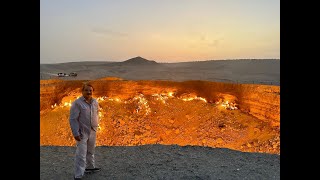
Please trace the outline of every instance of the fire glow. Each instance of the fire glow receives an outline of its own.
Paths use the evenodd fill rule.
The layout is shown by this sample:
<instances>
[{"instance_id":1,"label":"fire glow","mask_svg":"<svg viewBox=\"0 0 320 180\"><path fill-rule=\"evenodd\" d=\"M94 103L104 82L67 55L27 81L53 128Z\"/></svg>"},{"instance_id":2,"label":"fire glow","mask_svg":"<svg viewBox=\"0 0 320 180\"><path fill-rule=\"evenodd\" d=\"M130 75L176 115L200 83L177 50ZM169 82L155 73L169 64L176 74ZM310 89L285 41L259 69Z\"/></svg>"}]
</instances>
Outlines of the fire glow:
<instances>
[{"instance_id":1,"label":"fire glow","mask_svg":"<svg viewBox=\"0 0 320 180\"><path fill-rule=\"evenodd\" d=\"M238 109L235 103L231 102L230 101L230 104L228 100L223 102L218 101L215 103L219 105L219 104L226 109L230 110L234 110Z\"/></svg>"},{"instance_id":2,"label":"fire glow","mask_svg":"<svg viewBox=\"0 0 320 180\"><path fill-rule=\"evenodd\" d=\"M128 100L123 100L117 97L110 97L104 96L98 97L96 98L98 102L111 101L122 103L122 102L126 104L133 103L137 104L136 111L137 114L140 110L145 109L146 111L146 115L150 114L151 110L149 106L147 98L142 94L139 94ZM219 105L225 109L230 110L237 110L238 108L236 103L225 99L219 99L219 100L214 103L214 104ZM156 99L154 100L160 101L164 104L166 104L168 99L171 98L176 98L174 95L176 93L172 92L167 92L169 93L153 94L152 97ZM188 101L199 100L208 103L206 99L202 97L188 95L188 97L177 97L177 99L179 99L184 101ZM58 105L57 104L51 105L52 110L53 109L58 107L62 108L67 107L71 107L72 101L72 100L67 101L69 102L63 102ZM101 114L99 113L100 118L102 116L102 112ZM80 97L79 95L76 99ZM102 110L100 107L100 111Z\"/></svg>"},{"instance_id":3,"label":"fire glow","mask_svg":"<svg viewBox=\"0 0 320 180\"><path fill-rule=\"evenodd\" d=\"M97 146L137 146L149 144L177 145L181 146L185 145L228 148L244 152L280 153L280 129L278 117L279 113L278 104L280 95L278 89L272 86L236 85L211 82L204 83L200 82L151 82L142 81L138 83L130 81L97 81L92 82L96 87L93 96L99 104L98 116L100 120L97 133ZM67 81L48 86L42 86L40 96L40 145L75 146L75 142L70 129L69 118L69 111L73 101L82 96L79 82ZM268 96L263 95L268 92Z\"/></svg>"}]
</instances>

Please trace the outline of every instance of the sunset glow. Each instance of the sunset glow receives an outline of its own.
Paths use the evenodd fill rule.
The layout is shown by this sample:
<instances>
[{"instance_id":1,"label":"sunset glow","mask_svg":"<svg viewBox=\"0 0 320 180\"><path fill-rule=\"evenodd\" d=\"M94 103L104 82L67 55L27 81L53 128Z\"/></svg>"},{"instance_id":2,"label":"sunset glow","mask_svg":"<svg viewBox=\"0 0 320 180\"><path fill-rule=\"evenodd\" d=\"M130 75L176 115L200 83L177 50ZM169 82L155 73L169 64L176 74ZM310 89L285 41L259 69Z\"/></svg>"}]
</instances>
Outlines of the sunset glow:
<instances>
[{"instance_id":1,"label":"sunset glow","mask_svg":"<svg viewBox=\"0 0 320 180\"><path fill-rule=\"evenodd\" d=\"M159 62L177 62L211 60L230 59L280 59L280 1L276 0L196 0L173 1L169 0L154 1L146 0L99 1L95 0L90 1L80 0L76 1L66 0L41 0L40 39L41 44L40 53L41 59L40 63L54 63L84 61L124 61L130 58L138 56Z\"/></svg>"}]
</instances>

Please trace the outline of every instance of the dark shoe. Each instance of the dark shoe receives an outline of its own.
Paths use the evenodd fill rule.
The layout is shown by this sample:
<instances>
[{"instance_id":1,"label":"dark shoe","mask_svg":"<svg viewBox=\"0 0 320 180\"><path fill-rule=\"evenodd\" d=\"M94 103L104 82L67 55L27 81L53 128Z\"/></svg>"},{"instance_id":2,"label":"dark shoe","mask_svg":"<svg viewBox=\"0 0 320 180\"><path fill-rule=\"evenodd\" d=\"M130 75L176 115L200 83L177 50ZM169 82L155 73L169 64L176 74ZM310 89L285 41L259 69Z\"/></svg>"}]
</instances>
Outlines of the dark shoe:
<instances>
[{"instance_id":1,"label":"dark shoe","mask_svg":"<svg viewBox=\"0 0 320 180\"><path fill-rule=\"evenodd\" d=\"M84 173L86 174L90 174L94 172L86 169Z\"/></svg>"},{"instance_id":2,"label":"dark shoe","mask_svg":"<svg viewBox=\"0 0 320 180\"><path fill-rule=\"evenodd\" d=\"M95 168L91 169L85 169L85 173L97 172L101 170L101 168Z\"/></svg>"}]
</instances>

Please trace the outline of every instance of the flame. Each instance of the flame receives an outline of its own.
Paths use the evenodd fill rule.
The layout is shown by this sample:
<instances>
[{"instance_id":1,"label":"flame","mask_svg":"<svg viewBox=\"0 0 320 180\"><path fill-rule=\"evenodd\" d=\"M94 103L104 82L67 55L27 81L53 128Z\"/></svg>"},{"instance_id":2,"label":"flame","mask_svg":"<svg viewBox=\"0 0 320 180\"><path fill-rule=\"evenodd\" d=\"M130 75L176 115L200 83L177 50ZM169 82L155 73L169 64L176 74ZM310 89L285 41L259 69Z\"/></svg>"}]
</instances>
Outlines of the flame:
<instances>
[{"instance_id":1,"label":"flame","mask_svg":"<svg viewBox=\"0 0 320 180\"><path fill-rule=\"evenodd\" d=\"M57 106L56 102L54 105L51 105L51 108L55 108Z\"/></svg>"},{"instance_id":2,"label":"flame","mask_svg":"<svg viewBox=\"0 0 320 180\"><path fill-rule=\"evenodd\" d=\"M199 97L197 97L194 99L201 100L207 103L207 100L205 98Z\"/></svg>"},{"instance_id":3,"label":"flame","mask_svg":"<svg viewBox=\"0 0 320 180\"><path fill-rule=\"evenodd\" d=\"M101 127L99 123L98 127L98 131L102 131L103 130L102 125Z\"/></svg>"},{"instance_id":4,"label":"flame","mask_svg":"<svg viewBox=\"0 0 320 180\"><path fill-rule=\"evenodd\" d=\"M103 97L98 97L96 100L99 102L106 100L108 98L105 96L101 96Z\"/></svg>"},{"instance_id":5,"label":"flame","mask_svg":"<svg viewBox=\"0 0 320 180\"><path fill-rule=\"evenodd\" d=\"M100 110L98 114L100 119L101 117L102 119L103 115L101 111Z\"/></svg>"},{"instance_id":6,"label":"flame","mask_svg":"<svg viewBox=\"0 0 320 180\"><path fill-rule=\"evenodd\" d=\"M143 94L140 94L136 96L132 99L127 102L139 101L137 102L136 113L137 113L141 110L145 109L146 113L144 114L147 115L151 112L151 110L148 103L147 99L145 98Z\"/></svg>"},{"instance_id":7,"label":"flame","mask_svg":"<svg viewBox=\"0 0 320 180\"><path fill-rule=\"evenodd\" d=\"M153 94L152 96L156 97L156 100L158 100L165 104L166 104L166 99L167 101L168 97L166 94Z\"/></svg>"},{"instance_id":8,"label":"flame","mask_svg":"<svg viewBox=\"0 0 320 180\"><path fill-rule=\"evenodd\" d=\"M194 99L195 98L189 97L191 98L182 98L183 101L190 101Z\"/></svg>"},{"instance_id":9,"label":"flame","mask_svg":"<svg viewBox=\"0 0 320 180\"><path fill-rule=\"evenodd\" d=\"M121 99L117 97L115 98L109 98L110 102L111 101L121 102Z\"/></svg>"},{"instance_id":10,"label":"flame","mask_svg":"<svg viewBox=\"0 0 320 180\"><path fill-rule=\"evenodd\" d=\"M110 101L123 102L126 104L131 103L136 100L137 106L135 110L138 114L141 110L145 110L145 114L148 115L151 111L150 107L149 106L148 101L143 94L140 93L140 94L128 100L123 101L118 97L111 98L111 97L104 96L98 97L96 98L98 102L102 102L108 100ZM237 104L233 102L232 102L228 99L224 101L223 99L219 99L215 104L220 104L220 106L225 108L226 109L230 110L234 110L238 109ZM160 101L165 104L166 104L166 102L169 98L173 98L175 93L173 92L165 92L167 93L153 94L152 93L152 97L155 97L155 99ZM190 97L190 94L188 94L189 97L178 97L178 99L185 101L200 100L206 103L208 102L205 98L196 96L194 95ZM62 102L61 104L57 105L58 104L51 105L52 110L53 109L57 107L61 107L62 108L67 107L71 107L72 103L75 99L71 100L68 101L70 102ZM99 116L101 119L103 116L102 110L100 107ZM76 99L80 97L81 96L77 96Z\"/></svg>"},{"instance_id":11,"label":"flame","mask_svg":"<svg viewBox=\"0 0 320 180\"><path fill-rule=\"evenodd\" d=\"M226 109L230 110L234 110L238 109L237 104L233 102L228 103L230 102L228 100L224 101L222 101L221 99L214 104L222 104L220 105Z\"/></svg>"},{"instance_id":12,"label":"flame","mask_svg":"<svg viewBox=\"0 0 320 180\"><path fill-rule=\"evenodd\" d=\"M195 100L199 100L203 101L207 103L207 100L204 98L195 96L195 97L182 98L183 101L190 101Z\"/></svg>"},{"instance_id":13,"label":"flame","mask_svg":"<svg viewBox=\"0 0 320 180\"><path fill-rule=\"evenodd\" d=\"M63 107L67 106L71 107L71 99L70 102L65 102L63 106L65 106Z\"/></svg>"},{"instance_id":14,"label":"flame","mask_svg":"<svg viewBox=\"0 0 320 180\"><path fill-rule=\"evenodd\" d=\"M173 96L174 92L168 92L168 96L171 97L175 97Z\"/></svg>"}]
</instances>

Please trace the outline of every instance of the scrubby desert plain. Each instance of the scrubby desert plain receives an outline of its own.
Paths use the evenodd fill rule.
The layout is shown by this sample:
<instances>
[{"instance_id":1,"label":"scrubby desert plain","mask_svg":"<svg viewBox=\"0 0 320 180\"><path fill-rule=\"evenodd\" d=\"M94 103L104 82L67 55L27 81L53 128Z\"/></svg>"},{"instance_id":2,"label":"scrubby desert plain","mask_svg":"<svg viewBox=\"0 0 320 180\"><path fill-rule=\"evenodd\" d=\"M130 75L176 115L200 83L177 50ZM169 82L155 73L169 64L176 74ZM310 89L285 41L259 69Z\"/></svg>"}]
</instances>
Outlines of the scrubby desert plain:
<instances>
[{"instance_id":1,"label":"scrubby desert plain","mask_svg":"<svg viewBox=\"0 0 320 180\"><path fill-rule=\"evenodd\" d=\"M71 179L73 174L73 157L75 150L75 142L72 136L68 120L70 103L82 94L80 89L83 82L91 81L95 86L94 97L98 99L100 106L100 124L97 136L97 149L96 160L97 166L102 167L102 171L94 174L87 175L84 179L280 179L280 60L229 60L171 63L162 63L137 57L121 62L77 62L57 64L40 64L40 179ZM77 72L77 77L58 77L57 73L64 73Z\"/></svg>"}]
</instances>

